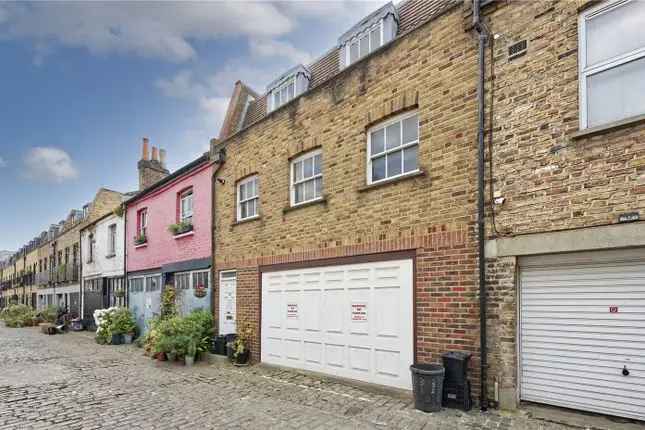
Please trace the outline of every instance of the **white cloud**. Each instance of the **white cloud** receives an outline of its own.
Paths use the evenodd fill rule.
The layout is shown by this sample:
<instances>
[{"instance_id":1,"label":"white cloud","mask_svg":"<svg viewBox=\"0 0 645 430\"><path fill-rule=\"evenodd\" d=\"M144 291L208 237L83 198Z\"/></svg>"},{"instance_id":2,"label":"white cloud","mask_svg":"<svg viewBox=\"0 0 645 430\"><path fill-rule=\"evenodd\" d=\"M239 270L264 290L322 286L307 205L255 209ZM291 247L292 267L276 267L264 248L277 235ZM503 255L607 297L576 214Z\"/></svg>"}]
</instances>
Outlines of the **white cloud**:
<instances>
[{"instance_id":1,"label":"white cloud","mask_svg":"<svg viewBox=\"0 0 645 430\"><path fill-rule=\"evenodd\" d=\"M52 181L58 183L77 178L78 173L69 154L62 149L51 147L33 147L26 155L24 161L26 178L42 181Z\"/></svg>"},{"instance_id":2,"label":"white cloud","mask_svg":"<svg viewBox=\"0 0 645 430\"><path fill-rule=\"evenodd\" d=\"M7 162L0 156L0 168L5 167L7 166Z\"/></svg>"},{"instance_id":3,"label":"white cloud","mask_svg":"<svg viewBox=\"0 0 645 430\"><path fill-rule=\"evenodd\" d=\"M276 57L282 57L287 59L294 64L307 64L312 60L312 56L308 53L295 47L289 42L267 39L265 40L250 40L250 46L251 54L263 57L275 58Z\"/></svg>"},{"instance_id":4,"label":"white cloud","mask_svg":"<svg viewBox=\"0 0 645 430\"><path fill-rule=\"evenodd\" d=\"M35 61L42 61L43 53L48 53L56 46L83 48L94 54L119 53L158 58L176 62L191 60L197 56L192 41L211 40L229 36L240 36L262 38L268 38L284 35L293 29L294 21L274 5L266 2L252 3L238 2L160 2L152 4L148 2L37 2L33 3L9 3L0 5L0 38L32 40L38 48Z\"/></svg>"},{"instance_id":5,"label":"white cloud","mask_svg":"<svg viewBox=\"0 0 645 430\"><path fill-rule=\"evenodd\" d=\"M160 78L155 83L165 96L173 98L189 100L193 99L197 99L203 96L207 91L205 86L195 81L194 78L193 72L189 70L182 70L173 77L169 79Z\"/></svg>"}]
</instances>

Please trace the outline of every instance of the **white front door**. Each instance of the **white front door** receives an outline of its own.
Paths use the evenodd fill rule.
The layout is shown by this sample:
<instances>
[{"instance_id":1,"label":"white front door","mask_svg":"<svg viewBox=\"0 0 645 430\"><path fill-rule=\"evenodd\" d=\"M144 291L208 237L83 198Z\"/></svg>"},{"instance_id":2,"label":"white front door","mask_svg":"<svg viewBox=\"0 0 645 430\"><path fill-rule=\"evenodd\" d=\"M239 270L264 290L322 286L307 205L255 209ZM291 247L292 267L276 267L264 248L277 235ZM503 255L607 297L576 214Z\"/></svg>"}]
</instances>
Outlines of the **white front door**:
<instances>
[{"instance_id":1,"label":"white front door","mask_svg":"<svg viewBox=\"0 0 645 430\"><path fill-rule=\"evenodd\" d=\"M520 357L521 361L520 388L521 399L564 407L645 420L645 248L627 250L551 255L524 258L520 260Z\"/></svg>"},{"instance_id":2,"label":"white front door","mask_svg":"<svg viewBox=\"0 0 645 430\"><path fill-rule=\"evenodd\" d=\"M412 288L413 282L412 259L382 262L331 266L262 273L262 286L261 360L266 363L304 369L367 382L411 390L411 376L409 367L413 362L413 337Z\"/></svg>"},{"instance_id":3,"label":"white front door","mask_svg":"<svg viewBox=\"0 0 645 430\"><path fill-rule=\"evenodd\" d=\"M220 272L220 289L219 300L220 298L219 309L220 335L224 335L232 333L236 333L236 272Z\"/></svg>"}]
</instances>

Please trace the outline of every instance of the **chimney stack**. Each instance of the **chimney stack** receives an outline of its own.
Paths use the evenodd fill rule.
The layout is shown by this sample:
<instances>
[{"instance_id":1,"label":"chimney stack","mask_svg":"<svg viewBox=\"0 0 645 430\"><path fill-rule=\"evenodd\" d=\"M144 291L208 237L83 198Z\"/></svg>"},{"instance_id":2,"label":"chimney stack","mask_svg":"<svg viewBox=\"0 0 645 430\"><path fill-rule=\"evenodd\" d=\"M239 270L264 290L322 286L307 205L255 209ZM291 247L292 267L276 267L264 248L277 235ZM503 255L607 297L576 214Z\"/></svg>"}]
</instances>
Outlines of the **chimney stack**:
<instances>
[{"instance_id":1,"label":"chimney stack","mask_svg":"<svg viewBox=\"0 0 645 430\"><path fill-rule=\"evenodd\" d=\"M142 149L142 153L141 160L148 160L149 158L149 149L148 151L149 146L149 142L148 138L144 137L143 140Z\"/></svg>"},{"instance_id":2,"label":"chimney stack","mask_svg":"<svg viewBox=\"0 0 645 430\"><path fill-rule=\"evenodd\" d=\"M152 146L152 153L150 158L148 153L149 145L149 140L143 137L142 158L138 163L139 177L139 191L143 190L169 175L169 171L165 168L165 150L159 150L156 146Z\"/></svg>"}]
</instances>

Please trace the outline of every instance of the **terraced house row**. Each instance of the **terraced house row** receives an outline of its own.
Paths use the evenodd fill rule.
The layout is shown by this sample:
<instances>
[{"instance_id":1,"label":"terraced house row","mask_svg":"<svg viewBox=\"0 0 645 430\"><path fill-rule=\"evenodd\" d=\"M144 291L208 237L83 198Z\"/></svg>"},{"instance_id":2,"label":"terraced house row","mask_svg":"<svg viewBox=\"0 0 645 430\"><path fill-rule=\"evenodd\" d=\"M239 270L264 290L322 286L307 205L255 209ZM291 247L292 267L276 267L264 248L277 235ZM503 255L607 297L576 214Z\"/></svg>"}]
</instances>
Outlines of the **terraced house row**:
<instances>
[{"instance_id":1,"label":"terraced house row","mask_svg":"<svg viewBox=\"0 0 645 430\"><path fill-rule=\"evenodd\" d=\"M83 290L107 297L127 279L127 304L136 311L143 330L146 319L158 312L161 290L173 284L185 310L211 305L221 334L232 333L243 320L254 327L253 360L410 390L410 363L439 361L443 352L457 350L472 353L470 374L473 395L482 407L514 408L523 400L645 420L645 225L641 219L645 206L645 42L640 24L645 18L645 3L636 0L531 2L410 0L382 6L339 37L337 45L311 64L293 66L260 93L238 80L218 139L212 139L210 152L175 172L165 170L164 155L144 141L139 167L140 191L120 196L124 213L86 216L20 251L3 270L4 295L33 303L53 287L36 288L42 260L50 283L62 261L74 261L74 244L51 247L52 239L79 228ZM107 257L123 262L120 269L85 271L86 263ZM209 290L205 298L191 293L198 286Z\"/></svg>"}]
</instances>

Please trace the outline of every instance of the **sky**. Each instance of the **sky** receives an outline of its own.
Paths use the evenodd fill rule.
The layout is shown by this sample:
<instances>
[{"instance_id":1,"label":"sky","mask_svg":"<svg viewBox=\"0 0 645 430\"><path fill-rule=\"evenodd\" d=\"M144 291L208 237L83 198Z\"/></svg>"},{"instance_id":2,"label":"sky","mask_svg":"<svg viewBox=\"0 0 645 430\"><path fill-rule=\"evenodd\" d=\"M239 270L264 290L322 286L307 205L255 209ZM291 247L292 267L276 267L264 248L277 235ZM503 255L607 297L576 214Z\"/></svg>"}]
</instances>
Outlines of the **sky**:
<instances>
[{"instance_id":1,"label":"sky","mask_svg":"<svg viewBox=\"0 0 645 430\"><path fill-rule=\"evenodd\" d=\"M208 149L208 141L218 134L235 81L240 79L262 94L269 82L296 64L307 64L333 47L342 33L387 1L300 1L155 2L66 2L0 3L0 196L0 250L16 250L54 223L66 218L70 210L91 201L100 187L121 191L137 190L136 163L140 157L142 136L148 137L152 145L166 149L168 167L172 171L196 158Z\"/></svg>"}]
</instances>

